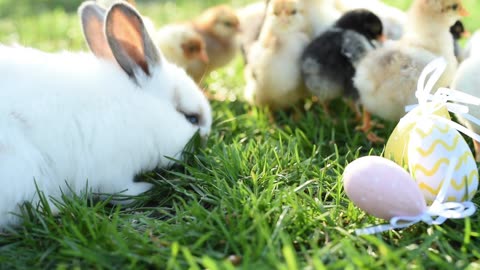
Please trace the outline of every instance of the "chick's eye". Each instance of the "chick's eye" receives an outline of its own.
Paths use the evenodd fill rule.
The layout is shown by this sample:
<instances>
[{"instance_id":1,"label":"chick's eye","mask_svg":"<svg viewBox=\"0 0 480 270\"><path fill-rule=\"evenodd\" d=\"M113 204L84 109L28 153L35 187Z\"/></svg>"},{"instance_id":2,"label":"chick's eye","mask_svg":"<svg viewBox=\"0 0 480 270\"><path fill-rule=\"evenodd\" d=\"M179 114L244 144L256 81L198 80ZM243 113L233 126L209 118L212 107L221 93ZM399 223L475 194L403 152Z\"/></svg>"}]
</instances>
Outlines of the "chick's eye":
<instances>
[{"instance_id":1,"label":"chick's eye","mask_svg":"<svg viewBox=\"0 0 480 270\"><path fill-rule=\"evenodd\" d=\"M372 29L373 33L380 35L382 34L383 30L381 26L377 25L373 25L371 29Z\"/></svg>"},{"instance_id":2,"label":"chick's eye","mask_svg":"<svg viewBox=\"0 0 480 270\"><path fill-rule=\"evenodd\" d=\"M457 4L453 4L451 7L452 10L456 11L459 7L459 5Z\"/></svg>"},{"instance_id":3,"label":"chick's eye","mask_svg":"<svg viewBox=\"0 0 480 270\"><path fill-rule=\"evenodd\" d=\"M233 23L228 21L225 21L224 24L226 27L233 27Z\"/></svg>"},{"instance_id":4,"label":"chick's eye","mask_svg":"<svg viewBox=\"0 0 480 270\"><path fill-rule=\"evenodd\" d=\"M190 46L189 49L190 52L193 53L198 51L200 49L196 46Z\"/></svg>"},{"instance_id":5,"label":"chick's eye","mask_svg":"<svg viewBox=\"0 0 480 270\"><path fill-rule=\"evenodd\" d=\"M292 10L291 11L291 15L294 15L298 12L296 11L298 10L294 9Z\"/></svg>"},{"instance_id":6,"label":"chick's eye","mask_svg":"<svg viewBox=\"0 0 480 270\"><path fill-rule=\"evenodd\" d=\"M196 114L185 114L185 116L187 120L188 121L192 124L194 125L198 125L199 123L199 116Z\"/></svg>"}]
</instances>

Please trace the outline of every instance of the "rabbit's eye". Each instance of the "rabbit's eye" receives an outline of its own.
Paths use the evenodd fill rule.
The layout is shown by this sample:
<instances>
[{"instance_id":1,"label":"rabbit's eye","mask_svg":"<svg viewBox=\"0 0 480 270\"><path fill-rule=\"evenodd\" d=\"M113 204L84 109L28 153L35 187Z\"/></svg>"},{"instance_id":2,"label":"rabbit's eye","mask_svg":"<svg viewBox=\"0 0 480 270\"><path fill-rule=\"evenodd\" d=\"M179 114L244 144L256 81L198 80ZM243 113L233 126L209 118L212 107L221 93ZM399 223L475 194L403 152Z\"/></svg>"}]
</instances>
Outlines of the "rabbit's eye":
<instances>
[{"instance_id":1,"label":"rabbit's eye","mask_svg":"<svg viewBox=\"0 0 480 270\"><path fill-rule=\"evenodd\" d=\"M196 114L186 114L185 116L187 120L188 121L192 124L194 125L198 125L199 123L199 116Z\"/></svg>"}]
</instances>

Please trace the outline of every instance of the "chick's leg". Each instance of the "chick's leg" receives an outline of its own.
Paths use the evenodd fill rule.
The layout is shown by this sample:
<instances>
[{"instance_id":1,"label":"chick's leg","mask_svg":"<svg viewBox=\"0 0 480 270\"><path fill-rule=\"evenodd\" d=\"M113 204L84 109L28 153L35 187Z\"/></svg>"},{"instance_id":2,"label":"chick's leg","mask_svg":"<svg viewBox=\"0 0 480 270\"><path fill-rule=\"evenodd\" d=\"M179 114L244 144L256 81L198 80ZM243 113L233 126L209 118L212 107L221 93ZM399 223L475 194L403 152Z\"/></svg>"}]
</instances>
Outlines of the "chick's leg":
<instances>
[{"instance_id":1,"label":"chick's leg","mask_svg":"<svg viewBox=\"0 0 480 270\"><path fill-rule=\"evenodd\" d=\"M374 125L376 126L376 124L372 124L371 118L371 114L367 111L364 108L363 113L363 122L362 126L357 127L356 129L363 132L367 135L367 138L370 142L375 143L383 143L385 140L383 138L379 137L371 131L371 130Z\"/></svg>"},{"instance_id":2,"label":"chick's leg","mask_svg":"<svg viewBox=\"0 0 480 270\"><path fill-rule=\"evenodd\" d=\"M368 140L373 143L384 143L385 141L385 139L378 136L374 133L370 131L369 133L368 131L367 138Z\"/></svg>"},{"instance_id":3,"label":"chick's leg","mask_svg":"<svg viewBox=\"0 0 480 270\"><path fill-rule=\"evenodd\" d=\"M323 110L326 115L326 116L331 117L331 113L329 107L329 105L327 101L320 101L320 104Z\"/></svg>"},{"instance_id":4,"label":"chick's leg","mask_svg":"<svg viewBox=\"0 0 480 270\"><path fill-rule=\"evenodd\" d=\"M362 119L362 114L359 107L359 104L353 100L349 99L345 100L344 100L347 105L355 114L355 120L356 122L360 122Z\"/></svg>"},{"instance_id":5,"label":"chick's leg","mask_svg":"<svg viewBox=\"0 0 480 270\"><path fill-rule=\"evenodd\" d=\"M369 131L372 127L371 122L371 115L369 112L364 109L363 110L362 125L356 127L356 130L361 131L365 133Z\"/></svg>"}]
</instances>

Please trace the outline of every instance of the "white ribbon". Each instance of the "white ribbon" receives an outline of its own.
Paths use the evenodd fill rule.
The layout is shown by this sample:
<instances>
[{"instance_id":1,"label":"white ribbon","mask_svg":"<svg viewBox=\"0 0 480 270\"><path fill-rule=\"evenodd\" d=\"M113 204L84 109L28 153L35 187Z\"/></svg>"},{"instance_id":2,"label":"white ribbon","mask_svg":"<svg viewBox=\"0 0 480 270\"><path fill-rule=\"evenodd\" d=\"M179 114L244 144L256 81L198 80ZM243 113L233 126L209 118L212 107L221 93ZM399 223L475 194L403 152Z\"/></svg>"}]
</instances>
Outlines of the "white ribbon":
<instances>
[{"instance_id":1,"label":"white ribbon","mask_svg":"<svg viewBox=\"0 0 480 270\"><path fill-rule=\"evenodd\" d=\"M449 112L460 115L466 119L480 126L480 120L469 114L469 109L465 104L475 105L480 106L480 98L475 97L456 90L445 88L438 89L435 94L431 94L436 83L440 78L447 66L447 62L442 58L437 58L426 66L422 72L417 85L417 90L415 94L419 102L417 105L410 105L405 108L407 113L419 105L424 105L430 101L435 105L431 107L424 106L424 110L422 117L427 117L445 124L480 142L480 136L462 125L434 114L441 106L445 106ZM405 228L422 221L429 225L439 225L443 223L448 219L460 219L468 217L474 214L476 210L475 206L471 201L461 202L445 202L450 182L453 176L455 166L459 158L454 158L450 164L440 190L434 202L429 206L425 212L417 216L400 216L391 218L389 224L387 224L356 230L356 235L374 234L394 229L398 229ZM414 121L419 119L410 119L417 116L409 116L408 114L399 121ZM426 80L430 74L429 81Z\"/></svg>"},{"instance_id":2,"label":"white ribbon","mask_svg":"<svg viewBox=\"0 0 480 270\"><path fill-rule=\"evenodd\" d=\"M439 225L444 223L448 219L460 219L468 217L474 214L476 210L475 206L471 201L463 202L445 202L450 182L453 176L455 167L458 161L458 158L454 158L447 169L446 176L443 182L440 190L431 206L427 208L425 212L417 216L400 216L391 218L389 224L380 225L356 230L356 235L361 235L374 234L394 229L400 229L408 227L422 221L429 225Z\"/></svg>"},{"instance_id":3,"label":"white ribbon","mask_svg":"<svg viewBox=\"0 0 480 270\"><path fill-rule=\"evenodd\" d=\"M417 90L415 94L419 102L419 104L423 104L427 102L432 97L431 93L435 84L440 78L447 66L446 60L442 58L437 58L428 64L423 70L421 74L417 83ZM432 73L432 75L425 85L425 82L428 76L428 75Z\"/></svg>"},{"instance_id":4,"label":"white ribbon","mask_svg":"<svg viewBox=\"0 0 480 270\"><path fill-rule=\"evenodd\" d=\"M440 88L432 95L433 88L440 78L447 66L447 61L443 58L437 58L428 64L424 69L421 74L417 84L417 89L415 95L418 100L418 104L406 106L405 111L408 112L419 106L431 102L436 106L428 107L424 106L424 117L433 118L461 132L475 140L480 142L480 136L460 124L456 123L433 114L437 110L442 106L445 106L448 111L455 114L460 115L466 119L480 126L480 119L477 118L468 113L470 108L464 104L480 106L480 98L467 94L457 90L446 88ZM415 117L407 115L399 121L412 121L411 117ZM427 80L428 75L431 77Z\"/></svg>"}]
</instances>

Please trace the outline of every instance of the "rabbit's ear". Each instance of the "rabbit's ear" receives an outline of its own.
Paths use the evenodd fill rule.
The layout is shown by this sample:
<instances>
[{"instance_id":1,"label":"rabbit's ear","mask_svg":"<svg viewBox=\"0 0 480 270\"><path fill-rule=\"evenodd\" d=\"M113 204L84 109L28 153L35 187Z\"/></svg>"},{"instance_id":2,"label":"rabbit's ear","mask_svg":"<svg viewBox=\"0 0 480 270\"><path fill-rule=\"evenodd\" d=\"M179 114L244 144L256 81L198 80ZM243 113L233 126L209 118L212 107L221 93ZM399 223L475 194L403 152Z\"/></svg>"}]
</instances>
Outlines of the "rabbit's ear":
<instances>
[{"instance_id":1,"label":"rabbit's ear","mask_svg":"<svg viewBox=\"0 0 480 270\"><path fill-rule=\"evenodd\" d=\"M79 7L78 12L81 19L81 23L83 31L84 36L91 51L98 57L108 59L114 61L114 57L106 39L104 31L104 22L106 14L106 11L96 3L93 1L86 1Z\"/></svg>"},{"instance_id":2,"label":"rabbit's ear","mask_svg":"<svg viewBox=\"0 0 480 270\"><path fill-rule=\"evenodd\" d=\"M115 3L107 13L106 22L106 37L115 58L124 71L134 80L138 83L138 78L139 72L143 72L147 76L151 75L151 69L156 66L160 65L161 61L161 57L157 48L151 39L145 27L141 17L129 4L121 3Z\"/></svg>"}]
</instances>

